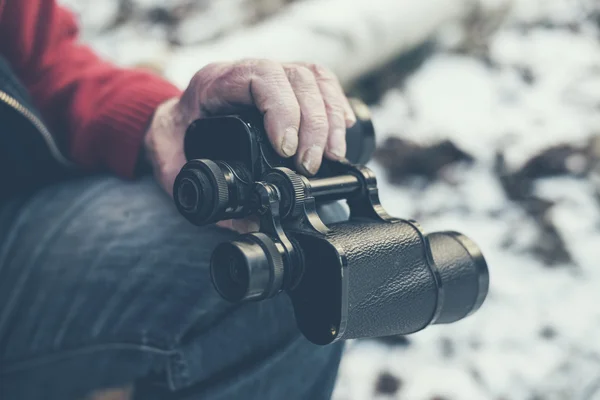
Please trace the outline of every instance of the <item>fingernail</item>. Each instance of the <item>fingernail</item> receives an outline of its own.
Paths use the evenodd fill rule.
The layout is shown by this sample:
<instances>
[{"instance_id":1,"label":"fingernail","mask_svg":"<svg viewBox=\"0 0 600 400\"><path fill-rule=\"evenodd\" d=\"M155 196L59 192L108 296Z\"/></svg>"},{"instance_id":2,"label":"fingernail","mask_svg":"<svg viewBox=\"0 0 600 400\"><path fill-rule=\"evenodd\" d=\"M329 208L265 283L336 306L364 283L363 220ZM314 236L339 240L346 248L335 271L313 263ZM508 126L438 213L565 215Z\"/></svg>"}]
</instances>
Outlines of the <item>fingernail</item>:
<instances>
[{"instance_id":1,"label":"fingernail","mask_svg":"<svg viewBox=\"0 0 600 400\"><path fill-rule=\"evenodd\" d=\"M296 152L298 144L298 132L295 128L291 127L285 130L282 142L281 149L284 154L289 157L293 156Z\"/></svg>"},{"instance_id":2,"label":"fingernail","mask_svg":"<svg viewBox=\"0 0 600 400\"><path fill-rule=\"evenodd\" d=\"M306 171L311 174L315 174L317 172L319 163L322 157L323 149L319 146L316 145L311 147L304 153L302 161L302 165Z\"/></svg>"},{"instance_id":3,"label":"fingernail","mask_svg":"<svg viewBox=\"0 0 600 400\"><path fill-rule=\"evenodd\" d=\"M346 126L349 128L353 126L357 121L357 120L354 114L350 113L346 113L345 119L346 121Z\"/></svg>"},{"instance_id":4,"label":"fingernail","mask_svg":"<svg viewBox=\"0 0 600 400\"><path fill-rule=\"evenodd\" d=\"M345 153L346 151L344 143L346 134L345 130L339 129L340 130L335 130L332 134L330 145L328 151L333 155L339 159L345 158Z\"/></svg>"}]
</instances>

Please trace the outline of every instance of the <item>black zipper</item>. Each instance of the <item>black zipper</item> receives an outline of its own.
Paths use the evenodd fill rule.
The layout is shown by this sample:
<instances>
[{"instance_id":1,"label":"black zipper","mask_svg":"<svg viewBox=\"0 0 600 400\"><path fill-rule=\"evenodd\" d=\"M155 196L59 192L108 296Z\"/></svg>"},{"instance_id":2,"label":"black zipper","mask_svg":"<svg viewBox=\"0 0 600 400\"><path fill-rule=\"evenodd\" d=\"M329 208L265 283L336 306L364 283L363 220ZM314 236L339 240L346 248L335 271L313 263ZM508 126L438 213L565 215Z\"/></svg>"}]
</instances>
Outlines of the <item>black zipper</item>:
<instances>
[{"instance_id":1,"label":"black zipper","mask_svg":"<svg viewBox=\"0 0 600 400\"><path fill-rule=\"evenodd\" d=\"M46 143L51 154L55 160L64 166L71 168L75 165L65 157L59 148L54 138L48 129L42 121L27 108L21 104L18 100L1 90L0 91L0 102L5 103L24 117L36 128Z\"/></svg>"}]
</instances>

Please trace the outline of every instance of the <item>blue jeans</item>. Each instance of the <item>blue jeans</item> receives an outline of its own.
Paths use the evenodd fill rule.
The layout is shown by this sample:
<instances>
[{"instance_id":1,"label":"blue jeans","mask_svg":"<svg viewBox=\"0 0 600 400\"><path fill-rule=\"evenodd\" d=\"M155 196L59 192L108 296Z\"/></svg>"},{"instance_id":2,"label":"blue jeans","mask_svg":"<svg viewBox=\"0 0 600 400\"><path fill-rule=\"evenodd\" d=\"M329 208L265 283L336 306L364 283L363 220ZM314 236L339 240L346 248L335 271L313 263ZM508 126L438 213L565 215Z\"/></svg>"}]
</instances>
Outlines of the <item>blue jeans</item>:
<instances>
[{"instance_id":1,"label":"blue jeans","mask_svg":"<svg viewBox=\"0 0 600 400\"><path fill-rule=\"evenodd\" d=\"M262 302L240 305L229 304L218 296L210 282L208 263L212 250L218 243L235 237L235 233L216 227L195 227L181 217L170 200L150 178L128 183L109 177L94 177L50 186L27 198L13 200L0 206L0 399L78 400L94 389L124 386L135 381L137 397L145 399L303 399L326 399L331 396L343 345L316 346L308 342L297 330L289 298L285 294ZM327 211L329 221L343 218L342 208Z\"/></svg>"}]
</instances>

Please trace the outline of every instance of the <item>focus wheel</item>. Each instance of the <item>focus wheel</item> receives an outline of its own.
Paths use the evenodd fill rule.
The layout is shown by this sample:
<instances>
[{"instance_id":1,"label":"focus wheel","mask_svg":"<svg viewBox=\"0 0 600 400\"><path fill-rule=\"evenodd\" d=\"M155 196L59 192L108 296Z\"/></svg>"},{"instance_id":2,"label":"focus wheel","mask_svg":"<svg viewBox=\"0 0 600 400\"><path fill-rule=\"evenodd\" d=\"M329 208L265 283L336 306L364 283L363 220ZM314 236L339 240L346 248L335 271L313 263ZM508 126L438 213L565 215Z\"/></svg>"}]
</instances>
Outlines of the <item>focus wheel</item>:
<instances>
[{"instance_id":1,"label":"focus wheel","mask_svg":"<svg viewBox=\"0 0 600 400\"><path fill-rule=\"evenodd\" d=\"M295 217L300 216L302 212L304 207L305 195L305 186L301 176L297 174L293 173L285 173L287 174L293 189L292 207L291 212L292 216Z\"/></svg>"},{"instance_id":2,"label":"focus wheel","mask_svg":"<svg viewBox=\"0 0 600 400\"><path fill-rule=\"evenodd\" d=\"M286 168L276 168L268 173L265 180L278 188L282 195L281 204L281 213L283 218L290 216L296 217L302 214L303 209L306 196L305 193L305 184L302 177L291 170Z\"/></svg>"}]
</instances>

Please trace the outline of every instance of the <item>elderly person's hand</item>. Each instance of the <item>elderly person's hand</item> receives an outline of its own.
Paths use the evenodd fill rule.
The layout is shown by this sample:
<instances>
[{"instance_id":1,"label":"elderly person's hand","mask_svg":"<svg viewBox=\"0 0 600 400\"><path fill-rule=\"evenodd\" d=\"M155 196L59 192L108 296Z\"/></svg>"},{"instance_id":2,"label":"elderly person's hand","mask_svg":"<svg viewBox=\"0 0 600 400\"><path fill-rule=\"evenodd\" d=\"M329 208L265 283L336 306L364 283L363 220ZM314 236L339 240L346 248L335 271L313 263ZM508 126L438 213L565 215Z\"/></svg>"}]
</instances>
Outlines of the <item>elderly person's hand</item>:
<instances>
[{"instance_id":1,"label":"elderly person's hand","mask_svg":"<svg viewBox=\"0 0 600 400\"><path fill-rule=\"evenodd\" d=\"M247 60L234 63L216 63L207 66L196 73L181 98L169 100L157 109L145 139L145 149L159 183L171 196L175 178L186 161L183 146L185 130L193 120L214 115L233 113L241 107L255 106L264 116L264 126L274 148L282 157L294 157L299 171L307 175L315 174L321 165L323 156L334 160L345 157L346 147L346 128L355 124L356 118L337 78L329 70L316 65L300 63L281 63L264 60ZM236 227L230 220L223 224L239 231L252 229L245 226Z\"/></svg>"}]
</instances>

